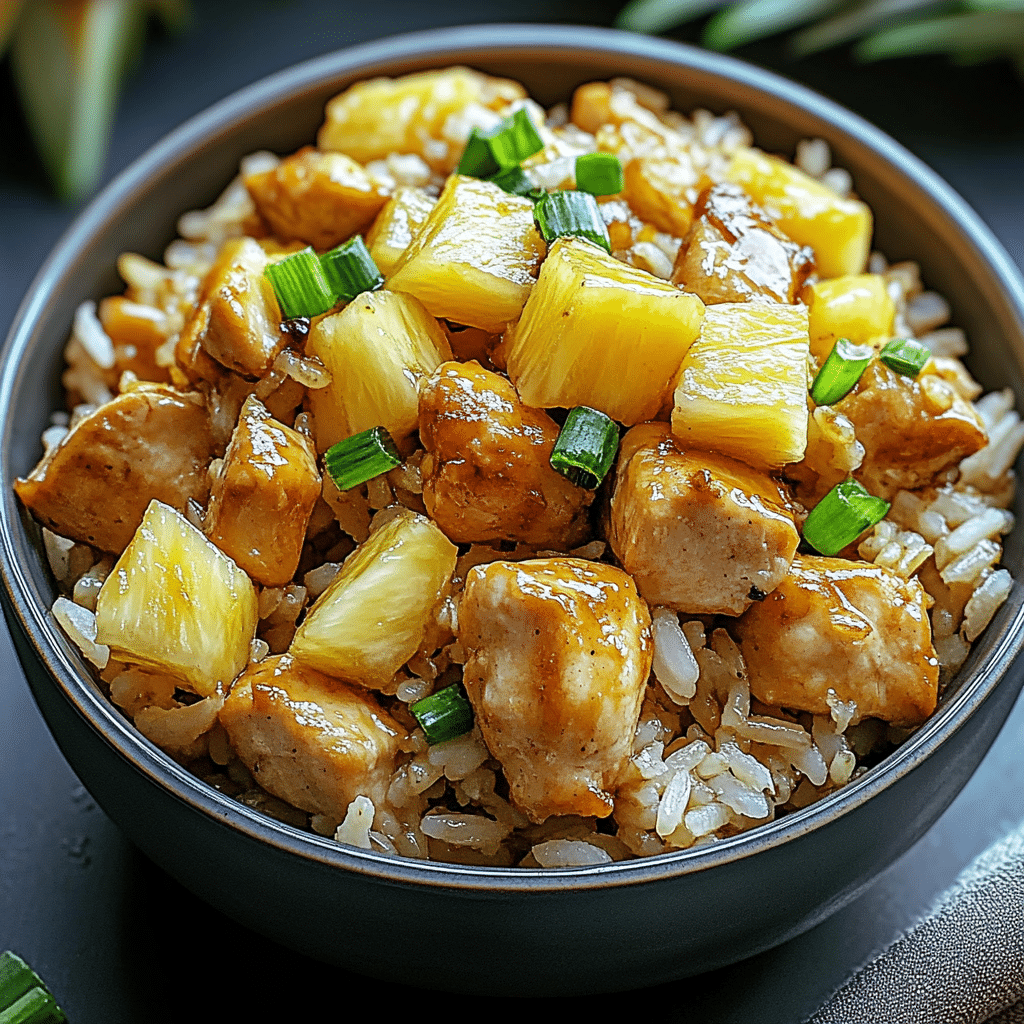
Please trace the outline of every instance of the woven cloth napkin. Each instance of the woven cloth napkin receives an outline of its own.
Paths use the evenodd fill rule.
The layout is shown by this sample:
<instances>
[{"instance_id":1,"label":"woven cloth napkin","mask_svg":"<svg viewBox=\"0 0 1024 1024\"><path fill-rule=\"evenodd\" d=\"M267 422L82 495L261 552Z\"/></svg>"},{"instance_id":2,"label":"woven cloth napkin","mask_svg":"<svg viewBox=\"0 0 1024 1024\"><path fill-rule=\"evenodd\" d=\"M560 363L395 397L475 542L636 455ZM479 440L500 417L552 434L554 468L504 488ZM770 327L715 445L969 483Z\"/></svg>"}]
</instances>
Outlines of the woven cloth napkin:
<instances>
[{"instance_id":1,"label":"woven cloth napkin","mask_svg":"<svg viewBox=\"0 0 1024 1024\"><path fill-rule=\"evenodd\" d=\"M940 896L933 910L917 925L858 972L807 1024L982 1024L1024 1024L1024 824L972 861L949 890Z\"/></svg>"}]
</instances>

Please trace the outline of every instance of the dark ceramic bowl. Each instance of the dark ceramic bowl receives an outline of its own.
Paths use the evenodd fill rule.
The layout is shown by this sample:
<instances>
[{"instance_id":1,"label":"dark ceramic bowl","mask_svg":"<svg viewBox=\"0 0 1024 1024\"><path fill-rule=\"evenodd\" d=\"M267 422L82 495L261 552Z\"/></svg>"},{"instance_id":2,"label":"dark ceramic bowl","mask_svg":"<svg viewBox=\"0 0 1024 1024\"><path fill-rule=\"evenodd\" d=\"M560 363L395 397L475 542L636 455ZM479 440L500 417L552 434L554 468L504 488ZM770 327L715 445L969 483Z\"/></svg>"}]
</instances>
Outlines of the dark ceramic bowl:
<instances>
[{"instance_id":1,"label":"dark ceramic bowl","mask_svg":"<svg viewBox=\"0 0 1024 1024\"><path fill-rule=\"evenodd\" d=\"M35 697L66 758L105 810L146 854L191 890L236 920L312 957L406 983L492 993L549 994L641 987L722 966L793 937L838 909L922 835L965 784L997 734L1021 686L1022 596L1018 586L989 626L932 719L883 763L826 800L739 837L646 860L564 870L491 869L409 861L340 846L275 822L206 787L144 739L102 695L82 660L48 615L54 594L35 528L24 519L9 485L37 460L49 410L58 406L61 352L77 304L119 290L114 261L126 249L159 258L180 212L209 203L235 172L241 155L261 147L288 152L313 138L326 100L355 79L459 63L519 79L545 105L568 97L579 82L625 74L668 91L677 109L738 110L762 147L790 154L802 137L824 137L876 214L876 245L892 259L916 258L930 287L945 293L973 345L971 367L988 388L1010 384L1020 397L1024 355L1024 281L979 219L922 164L872 126L803 88L731 59L658 40L594 29L493 26L410 35L319 58L248 87L178 129L126 171L83 213L49 258L21 308L4 352L0 396L3 431L2 571L4 612ZM1011 535L1005 563L1020 576L1023 544Z\"/></svg>"}]
</instances>

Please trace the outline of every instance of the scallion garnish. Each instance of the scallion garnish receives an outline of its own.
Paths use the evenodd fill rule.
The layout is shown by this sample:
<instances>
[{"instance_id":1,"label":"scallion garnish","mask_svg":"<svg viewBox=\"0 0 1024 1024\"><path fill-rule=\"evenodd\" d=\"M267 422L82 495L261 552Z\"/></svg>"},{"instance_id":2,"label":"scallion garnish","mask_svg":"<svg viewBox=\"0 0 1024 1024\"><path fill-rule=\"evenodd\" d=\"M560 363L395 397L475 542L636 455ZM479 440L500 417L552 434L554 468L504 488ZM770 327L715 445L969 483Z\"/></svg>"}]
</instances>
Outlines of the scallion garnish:
<instances>
[{"instance_id":1,"label":"scallion garnish","mask_svg":"<svg viewBox=\"0 0 1024 1024\"><path fill-rule=\"evenodd\" d=\"M336 296L349 300L363 292L375 290L383 285L384 279L360 235L356 236L319 257L326 281Z\"/></svg>"},{"instance_id":2,"label":"scallion garnish","mask_svg":"<svg viewBox=\"0 0 1024 1024\"><path fill-rule=\"evenodd\" d=\"M521 168L516 166L491 176L487 179L500 187L505 191L511 194L533 199L535 201L541 198L546 194L545 190L537 188Z\"/></svg>"},{"instance_id":3,"label":"scallion garnish","mask_svg":"<svg viewBox=\"0 0 1024 1024\"><path fill-rule=\"evenodd\" d=\"M575 162L575 177L577 189L595 195L616 195L624 189L624 176L622 164L618 157L610 153L595 153L579 155Z\"/></svg>"},{"instance_id":4,"label":"scallion garnish","mask_svg":"<svg viewBox=\"0 0 1024 1024\"><path fill-rule=\"evenodd\" d=\"M486 131L473 127L457 169L458 174L482 178L487 178L509 168L517 166L525 159L543 148L543 141L525 108L520 108L510 117L504 119L494 128Z\"/></svg>"},{"instance_id":5,"label":"scallion garnish","mask_svg":"<svg viewBox=\"0 0 1024 1024\"><path fill-rule=\"evenodd\" d=\"M399 465L402 460L392 437L384 427L378 426L353 435L328 448L324 455L325 467L340 491L347 490L389 471Z\"/></svg>"},{"instance_id":6,"label":"scallion garnish","mask_svg":"<svg viewBox=\"0 0 1024 1024\"><path fill-rule=\"evenodd\" d=\"M881 521L890 509L890 503L869 493L859 482L850 479L835 486L811 511L804 523L803 539L822 555L833 556L859 537L864 531Z\"/></svg>"},{"instance_id":7,"label":"scallion garnish","mask_svg":"<svg viewBox=\"0 0 1024 1024\"><path fill-rule=\"evenodd\" d=\"M335 304L336 298L325 276L320 261L311 246L276 262L268 264L264 273L271 282L283 314L286 319L315 316L328 310Z\"/></svg>"},{"instance_id":8,"label":"scallion garnish","mask_svg":"<svg viewBox=\"0 0 1024 1024\"><path fill-rule=\"evenodd\" d=\"M912 339L892 339L884 345L879 354L879 359L897 373L913 378L917 377L931 356L931 352L927 347Z\"/></svg>"},{"instance_id":9,"label":"scallion garnish","mask_svg":"<svg viewBox=\"0 0 1024 1024\"><path fill-rule=\"evenodd\" d=\"M611 244L607 229L596 201L592 195L586 192L559 190L542 197L535 205L535 218L542 235L549 244L558 237L569 236L583 237L611 253Z\"/></svg>"},{"instance_id":10,"label":"scallion garnish","mask_svg":"<svg viewBox=\"0 0 1024 1024\"><path fill-rule=\"evenodd\" d=\"M429 745L433 745L449 741L465 734L473 728L474 717L472 707L461 684L455 683L424 698L410 705L409 709L421 726Z\"/></svg>"},{"instance_id":11,"label":"scallion garnish","mask_svg":"<svg viewBox=\"0 0 1024 1024\"><path fill-rule=\"evenodd\" d=\"M819 406L833 404L850 392L857 383L874 354L873 347L864 345L857 345L844 338L840 338L835 343L830 353L815 378L811 388L811 399Z\"/></svg>"},{"instance_id":12,"label":"scallion garnish","mask_svg":"<svg viewBox=\"0 0 1024 1024\"><path fill-rule=\"evenodd\" d=\"M23 960L11 951L0 954L0 1024L66 1024L66 1018L42 980Z\"/></svg>"},{"instance_id":13,"label":"scallion garnish","mask_svg":"<svg viewBox=\"0 0 1024 1024\"><path fill-rule=\"evenodd\" d=\"M553 449L550 459L551 466L575 485L591 490L598 487L612 465L619 443L619 432L616 423L602 412L583 406L570 410Z\"/></svg>"}]
</instances>

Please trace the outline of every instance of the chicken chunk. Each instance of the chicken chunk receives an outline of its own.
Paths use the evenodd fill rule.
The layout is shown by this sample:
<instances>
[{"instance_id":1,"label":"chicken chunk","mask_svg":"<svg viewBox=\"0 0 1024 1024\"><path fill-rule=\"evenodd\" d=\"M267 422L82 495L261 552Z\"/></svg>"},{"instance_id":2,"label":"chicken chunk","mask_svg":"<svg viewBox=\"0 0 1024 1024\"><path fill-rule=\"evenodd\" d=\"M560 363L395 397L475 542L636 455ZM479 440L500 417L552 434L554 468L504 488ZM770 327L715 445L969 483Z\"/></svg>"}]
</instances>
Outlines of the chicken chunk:
<instances>
[{"instance_id":1,"label":"chicken chunk","mask_svg":"<svg viewBox=\"0 0 1024 1024\"><path fill-rule=\"evenodd\" d=\"M259 212L277 237L284 241L300 240L321 251L332 248L357 233L364 233L389 197L387 191L356 161L340 153L326 152L307 146L283 160L274 169L247 176L245 184Z\"/></svg>"},{"instance_id":2,"label":"chicken chunk","mask_svg":"<svg viewBox=\"0 0 1024 1024\"><path fill-rule=\"evenodd\" d=\"M958 395L953 385L926 367L916 380L898 373L877 359L868 366L853 392L836 406L853 424L857 440L865 447L864 461L854 475L874 494L888 499L900 489L915 489L932 484L942 473L985 446L988 438L983 424L968 402Z\"/></svg>"},{"instance_id":3,"label":"chicken chunk","mask_svg":"<svg viewBox=\"0 0 1024 1024\"><path fill-rule=\"evenodd\" d=\"M79 421L56 448L52 449L26 478L15 481L17 495L37 519L56 533L118 555L129 544L152 498L184 512L189 498L204 503L208 493L207 467L216 452L206 405L198 394L185 394L163 385L150 383L119 395Z\"/></svg>"},{"instance_id":4,"label":"chicken chunk","mask_svg":"<svg viewBox=\"0 0 1024 1024\"><path fill-rule=\"evenodd\" d=\"M689 292L695 293L707 304L765 299L785 303L793 303L814 267L813 251L788 239L739 186L723 182L702 193L694 210L695 218L676 259L672 281Z\"/></svg>"},{"instance_id":5,"label":"chicken chunk","mask_svg":"<svg viewBox=\"0 0 1024 1024\"><path fill-rule=\"evenodd\" d=\"M253 578L268 587L282 586L291 580L298 566L308 521L322 486L311 441L274 419L254 396L246 399L220 474L212 488L206 526L207 536Z\"/></svg>"},{"instance_id":6,"label":"chicken chunk","mask_svg":"<svg viewBox=\"0 0 1024 1024\"><path fill-rule=\"evenodd\" d=\"M587 511L594 494L576 486L550 467L550 454L559 434L559 426L544 412L524 407L510 381L473 363L445 362L423 381L419 397L420 435L428 454L423 464L423 498L428 512L449 538L457 542L517 541L565 550L583 542L589 531Z\"/></svg>"},{"instance_id":7,"label":"chicken chunk","mask_svg":"<svg viewBox=\"0 0 1024 1024\"><path fill-rule=\"evenodd\" d=\"M797 556L788 576L763 602L753 605L735 625L748 670L752 695L768 705L828 715L830 695L857 704L855 720L874 716L901 727L921 724L936 708L939 667L931 639L927 594L915 577L905 581L882 566L836 558Z\"/></svg>"},{"instance_id":8,"label":"chicken chunk","mask_svg":"<svg viewBox=\"0 0 1024 1024\"><path fill-rule=\"evenodd\" d=\"M771 476L718 453L686 452L664 423L648 423L632 428L623 439L611 505L610 545L624 568L633 577L642 596L652 605L664 605L689 614L741 614L750 603L773 591L788 571L799 542L792 505L782 487Z\"/></svg>"},{"instance_id":9,"label":"chicken chunk","mask_svg":"<svg viewBox=\"0 0 1024 1024\"><path fill-rule=\"evenodd\" d=\"M296 664L285 654L251 665L235 684L219 715L235 752L265 790L302 810L343 820L349 803L358 795L367 796L379 806L384 797L400 746L407 736L406 731L385 712L370 694Z\"/></svg>"},{"instance_id":10,"label":"chicken chunk","mask_svg":"<svg viewBox=\"0 0 1024 1024\"><path fill-rule=\"evenodd\" d=\"M648 610L628 575L611 566L573 558L551 558L475 566L469 573L459 612L459 637L468 654L463 681L487 746L504 769L513 802L535 823L557 813L607 817L613 809L612 795L628 759L652 660L651 622Z\"/></svg>"}]
</instances>

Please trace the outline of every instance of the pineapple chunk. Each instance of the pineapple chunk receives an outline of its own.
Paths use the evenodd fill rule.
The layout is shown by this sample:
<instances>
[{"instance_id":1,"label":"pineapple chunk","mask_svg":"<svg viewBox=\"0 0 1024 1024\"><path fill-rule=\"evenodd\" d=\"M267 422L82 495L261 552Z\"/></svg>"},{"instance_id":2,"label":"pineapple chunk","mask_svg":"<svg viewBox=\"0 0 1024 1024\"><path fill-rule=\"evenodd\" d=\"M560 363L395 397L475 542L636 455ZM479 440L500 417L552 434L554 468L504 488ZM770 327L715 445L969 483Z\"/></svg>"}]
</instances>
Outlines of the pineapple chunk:
<instances>
[{"instance_id":1,"label":"pineapple chunk","mask_svg":"<svg viewBox=\"0 0 1024 1024\"><path fill-rule=\"evenodd\" d=\"M299 562L308 521L322 487L311 442L305 436L274 420L256 397L250 396L243 406L220 472L212 487L206 525L207 536L253 578L268 587L283 586L293 578Z\"/></svg>"},{"instance_id":2,"label":"pineapple chunk","mask_svg":"<svg viewBox=\"0 0 1024 1024\"><path fill-rule=\"evenodd\" d=\"M885 279L879 274L855 274L818 282L810 286L806 291L809 308L809 331L811 351L818 360L825 360L838 338L843 337L857 344L865 344L878 337L890 338L894 327L895 305L887 290Z\"/></svg>"},{"instance_id":3,"label":"pineapple chunk","mask_svg":"<svg viewBox=\"0 0 1024 1024\"><path fill-rule=\"evenodd\" d=\"M418 651L437 606L445 592L455 568L457 549L431 521L408 510L402 510L352 553L296 631L289 653L299 662L326 674L376 689L386 684L398 669Z\"/></svg>"},{"instance_id":4,"label":"pineapple chunk","mask_svg":"<svg viewBox=\"0 0 1024 1024\"><path fill-rule=\"evenodd\" d=\"M807 439L807 369L809 341L805 306L760 302L708 305L700 336L684 358L675 393L672 430L686 445L721 452L756 468L777 468L802 459Z\"/></svg>"},{"instance_id":5,"label":"pineapple chunk","mask_svg":"<svg viewBox=\"0 0 1024 1024\"><path fill-rule=\"evenodd\" d=\"M705 306L696 296L688 295L646 271L626 265L585 240L557 239L542 267L539 280L510 339L507 354L508 371L525 405L536 408L590 406L627 425L654 417L670 397L672 383L684 356L699 332Z\"/></svg>"},{"instance_id":6,"label":"pineapple chunk","mask_svg":"<svg viewBox=\"0 0 1024 1024\"><path fill-rule=\"evenodd\" d=\"M817 267L822 277L829 278L860 273L864 270L869 252L873 223L870 208L858 200L843 197L786 161L754 149L740 148L727 169L728 180L743 187L758 205L762 206L783 232L800 245L808 245L814 250Z\"/></svg>"},{"instance_id":7,"label":"pineapple chunk","mask_svg":"<svg viewBox=\"0 0 1024 1024\"><path fill-rule=\"evenodd\" d=\"M318 148L343 152L361 163L384 158L393 153L419 155L436 170L448 173L458 164L463 148L461 143L452 144L450 118L473 112L479 115L492 111L503 115L511 102L526 97L522 86L510 80L490 77L464 67L451 68L407 75L396 79L381 77L357 83L329 101L326 108L326 119L318 134Z\"/></svg>"},{"instance_id":8,"label":"pineapple chunk","mask_svg":"<svg viewBox=\"0 0 1024 1024\"><path fill-rule=\"evenodd\" d=\"M416 431L418 423L418 380L453 356L443 329L415 297L394 292L380 291L360 294L341 311L326 317L314 326L307 341L307 353L320 359L333 377L328 387L309 391L309 402L314 418L318 451L323 451L331 445L365 429L383 425L399 441Z\"/></svg>"},{"instance_id":9,"label":"pineapple chunk","mask_svg":"<svg viewBox=\"0 0 1024 1024\"><path fill-rule=\"evenodd\" d=\"M354 160L340 153L322 152L308 146L283 160L273 169L246 177L245 184L260 214L277 237L284 240L298 240L324 251L367 229L387 199L387 191Z\"/></svg>"},{"instance_id":10,"label":"pineapple chunk","mask_svg":"<svg viewBox=\"0 0 1024 1024\"><path fill-rule=\"evenodd\" d=\"M638 217L661 231L681 238L689 231L694 217L694 207L700 192L709 183L704 174L695 167L686 153L668 158L644 157L627 162L624 171L625 184L623 194Z\"/></svg>"},{"instance_id":11,"label":"pineapple chunk","mask_svg":"<svg viewBox=\"0 0 1024 1024\"><path fill-rule=\"evenodd\" d=\"M170 374L167 367L159 365L156 358L156 352L172 332L170 320L166 312L153 306L134 302L121 295L105 297L100 303L99 318L114 347L115 367L118 377L125 371L133 372L141 381L168 382Z\"/></svg>"},{"instance_id":12,"label":"pineapple chunk","mask_svg":"<svg viewBox=\"0 0 1024 1024\"><path fill-rule=\"evenodd\" d=\"M150 503L139 529L104 583L97 598L96 615L97 642L109 645L114 659L141 664L180 678L183 686L204 697L224 691L247 664L258 617L257 597L252 583L243 571L174 509L155 500Z\"/></svg>"},{"instance_id":13,"label":"pineapple chunk","mask_svg":"<svg viewBox=\"0 0 1024 1024\"><path fill-rule=\"evenodd\" d=\"M423 190L418 188L405 187L397 190L378 215L365 240L367 247L382 275L388 275L409 246L415 233L426 220L434 206L436 201Z\"/></svg>"},{"instance_id":14,"label":"pineapple chunk","mask_svg":"<svg viewBox=\"0 0 1024 1024\"><path fill-rule=\"evenodd\" d=\"M451 176L434 208L389 276L386 288L415 295L433 315L500 334L508 323L518 318L534 284L538 267L545 254L545 245L535 225L533 203L528 199L508 194L495 184L463 176Z\"/></svg>"}]
</instances>

